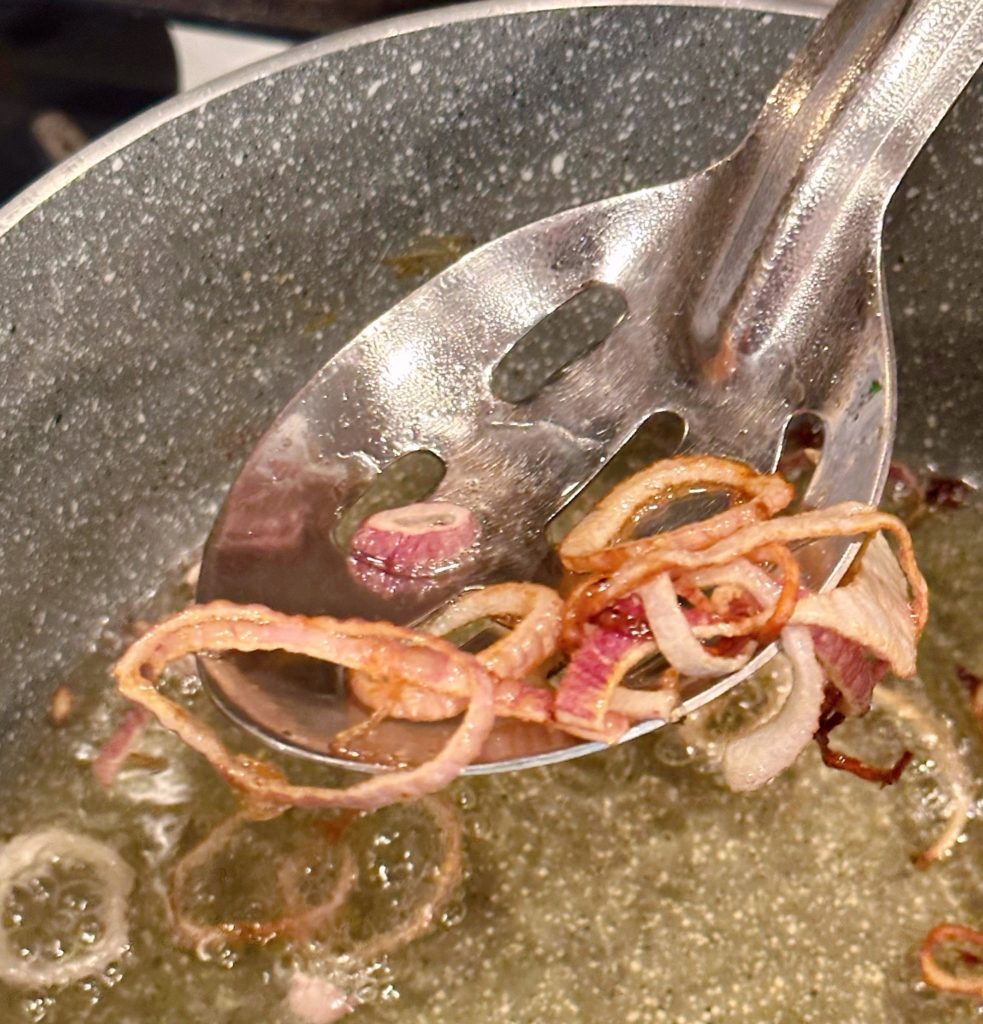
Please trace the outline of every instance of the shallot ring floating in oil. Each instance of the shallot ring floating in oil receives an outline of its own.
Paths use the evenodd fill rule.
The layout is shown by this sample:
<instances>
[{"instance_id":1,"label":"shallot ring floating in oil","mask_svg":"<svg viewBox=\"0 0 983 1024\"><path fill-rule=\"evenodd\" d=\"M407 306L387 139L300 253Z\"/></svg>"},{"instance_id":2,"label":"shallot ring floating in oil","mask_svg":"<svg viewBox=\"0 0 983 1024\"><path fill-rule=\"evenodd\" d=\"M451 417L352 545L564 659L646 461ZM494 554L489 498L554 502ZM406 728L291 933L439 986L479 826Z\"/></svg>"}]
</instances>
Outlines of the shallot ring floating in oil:
<instances>
[{"instance_id":1,"label":"shallot ring floating in oil","mask_svg":"<svg viewBox=\"0 0 983 1024\"><path fill-rule=\"evenodd\" d=\"M265 921L230 921L213 924L196 923L184 910L184 891L193 872L207 862L221 850L239 830L254 819L240 811L218 825L174 865L167 894L169 911L178 943L201 952L210 945L237 942L266 942L280 936L305 939L319 936L333 923L355 884L357 877L353 855L345 842L340 843L340 862L335 883L326 899L318 904L287 908L281 916Z\"/></svg>"},{"instance_id":2,"label":"shallot ring floating in oil","mask_svg":"<svg viewBox=\"0 0 983 1024\"><path fill-rule=\"evenodd\" d=\"M706 456L681 456L657 462L618 485L568 533L560 545L559 553L565 567L576 573L592 572L610 574L633 559L668 548L702 548L755 522L770 518L789 505L794 495L794 488L777 474L761 474L737 460ZM707 519L661 534L634 540L619 540L640 513L661 504L668 504L682 495L704 489L731 491L744 497L745 501Z\"/></svg>"},{"instance_id":3,"label":"shallot ring floating in oil","mask_svg":"<svg viewBox=\"0 0 983 1024\"><path fill-rule=\"evenodd\" d=\"M226 781L258 808L270 809L291 806L371 810L442 789L476 758L494 723L494 677L472 656L437 638L390 624L285 615L260 606L244 606L220 601L187 609L151 629L125 652L113 669L121 694L149 709L161 723L207 759ZM376 674L401 672L406 681L439 686L447 692L468 698L468 706L460 724L438 755L421 766L383 773L344 789L291 784L273 766L231 753L213 729L193 717L186 709L160 692L156 684L167 663L193 652L284 650Z\"/></svg>"},{"instance_id":4,"label":"shallot ring floating in oil","mask_svg":"<svg viewBox=\"0 0 983 1024\"><path fill-rule=\"evenodd\" d=\"M5 906L18 882L32 870L57 861L81 862L93 870L103 889L102 935L84 950L44 963L23 956L22 951L12 948L6 925L0 928L0 980L17 988L36 989L63 986L99 973L124 954L128 945L126 916L127 898L133 886L134 872L114 849L90 837L56 827L17 836L0 848L0 907Z\"/></svg>"},{"instance_id":5,"label":"shallot ring floating in oil","mask_svg":"<svg viewBox=\"0 0 983 1024\"><path fill-rule=\"evenodd\" d=\"M932 715L913 700L894 689L878 687L875 692L876 702L896 718L904 719L913 727L920 742L927 747L941 775L946 779L950 792L950 811L945 826L929 846L911 857L915 866L924 869L949 855L965 829L971 814L974 802L974 781L959 751L948 724L940 716Z\"/></svg>"},{"instance_id":6,"label":"shallot ring floating in oil","mask_svg":"<svg viewBox=\"0 0 983 1024\"><path fill-rule=\"evenodd\" d=\"M177 939L181 945L199 950L230 943L264 943L278 937L321 939L335 924L358 883L358 871L350 847L342 834L339 844L340 861L335 882L322 903L299 905L298 898L277 918L266 921L231 921L214 924L204 924L193 921L183 909L184 893L191 875L224 847L240 828L249 824L249 816L240 811L219 824L173 865L168 893L168 904ZM443 853L434 870L433 892L416 906L404 921L393 929L360 940L345 942L339 934L331 941L350 958L366 963L398 950L429 930L444 910L460 883L463 872L463 828L456 812L446 799L428 795L412 805L425 811L431 818L439 835Z\"/></svg>"},{"instance_id":7,"label":"shallot ring floating in oil","mask_svg":"<svg viewBox=\"0 0 983 1024\"><path fill-rule=\"evenodd\" d=\"M968 945L978 950L973 957L983 957L983 933L959 924L941 923L930 930L920 946L919 957L923 980L932 987L943 992L983 999L983 975L969 976L959 976L941 967L936 960L936 951L939 946L950 944L964 950Z\"/></svg>"},{"instance_id":8,"label":"shallot ring floating in oil","mask_svg":"<svg viewBox=\"0 0 983 1024\"><path fill-rule=\"evenodd\" d=\"M434 890L428 898L417 905L405 921L390 930L350 944L345 949L346 954L360 962L366 963L395 952L430 930L443 912L460 884L463 874L463 827L455 810L448 800L430 796L422 799L416 805L426 810L434 821L443 842L443 858L435 870Z\"/></svg>"}]
</instances>

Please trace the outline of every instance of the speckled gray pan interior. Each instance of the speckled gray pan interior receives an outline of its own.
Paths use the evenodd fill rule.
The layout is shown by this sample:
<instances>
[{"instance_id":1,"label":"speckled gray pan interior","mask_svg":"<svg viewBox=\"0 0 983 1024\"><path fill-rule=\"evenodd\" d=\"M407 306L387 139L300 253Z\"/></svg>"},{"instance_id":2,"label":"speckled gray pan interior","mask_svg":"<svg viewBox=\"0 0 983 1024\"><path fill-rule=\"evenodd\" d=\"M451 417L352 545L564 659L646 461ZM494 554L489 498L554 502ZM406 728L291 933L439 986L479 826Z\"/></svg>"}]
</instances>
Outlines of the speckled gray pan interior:
<instances>
[{"instance_id":1,"label":"speckled gray pan interior","mask_svg":"<svg viewBox=\"0 0 983 1024\"><path fill-rule=\"evenodd\" d=\"M80 155L0 213L0 620L2 715L6 728L43 706L64 667L186 552L202 542L222 496L248 449L282 403L339 345L416 284L384 262L428 234L469 236L477 242L569 205L685 175L727 152L737 142L789 56L810 30L809 18L747 10L664 6L567 7L502 16L500 7L479 6L408 20L316 43L165 106ZM899 356L902 453L978 480L983 446L983 78L978 76L910 172L889 210L886 267Z\"/></svg>"}]
</instances>

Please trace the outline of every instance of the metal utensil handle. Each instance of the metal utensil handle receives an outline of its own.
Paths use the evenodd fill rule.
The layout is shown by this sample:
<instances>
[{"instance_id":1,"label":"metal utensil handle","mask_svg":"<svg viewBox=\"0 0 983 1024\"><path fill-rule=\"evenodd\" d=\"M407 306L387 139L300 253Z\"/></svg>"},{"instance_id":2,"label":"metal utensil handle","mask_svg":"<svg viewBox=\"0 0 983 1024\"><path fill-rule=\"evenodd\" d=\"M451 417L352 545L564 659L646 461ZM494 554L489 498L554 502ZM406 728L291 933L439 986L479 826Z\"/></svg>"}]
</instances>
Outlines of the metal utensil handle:
<instances>
[{"instance_id":1,"label":"metal utensil handle","mask_svg":"<svg viewBox=\"0 0 983 1024\"><path fill-rule=\"evenodd\" d=\"M842 0L832 11L769 98L753 135L767 136L782 149L795 141L800 160L814 164L838 160L839 177L848 188L866 168L874 168L878 181L893 190L916 155L983 60L983 0ZM775 139L775 127L784 140Z\"/></svg>"},{"instance_id":2,"label":"metal utensil handle","mask_svg":"<svg viewBox=\"0 0 983 1024\"><path fill-rule=\"evenodd\" d=\"M801 288L813 288L807 271L824 247L858 239L860 221L879 228L885 206L916 155L983 60L983 0L840 0L770 94L740 153L747 175L728 229L712 261L693 319L695 342L707 346L723 338L761 334L762 318L771 320L802 299ZM842 230L847 221L855 226L851 232Z\"/></svg>"}]
</instances>

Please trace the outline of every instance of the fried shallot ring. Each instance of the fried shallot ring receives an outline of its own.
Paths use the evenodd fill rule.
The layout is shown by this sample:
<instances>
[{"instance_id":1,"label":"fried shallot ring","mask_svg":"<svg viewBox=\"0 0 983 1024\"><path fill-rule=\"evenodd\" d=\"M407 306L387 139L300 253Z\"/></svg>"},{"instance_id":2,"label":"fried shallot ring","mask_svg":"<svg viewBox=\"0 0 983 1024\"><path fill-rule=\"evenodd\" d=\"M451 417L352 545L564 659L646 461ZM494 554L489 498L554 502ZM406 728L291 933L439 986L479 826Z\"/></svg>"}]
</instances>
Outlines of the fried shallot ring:
<instances>
[{"instance_id":1,"label":"fried shallot ring","mask_svg":"<svg viewBox=\"0 0 983 1024\"><path fill-rule=\"evenodd\" d=\"M215 924L204 924L193 921L184 908L184 894L192 873L213 858L241 828L252 820L246 813L238 812L221 823L176 863L172 871L167 896L168 908L178 944L201 952L209 946L218 947L225 943L263 943L277 937L310 938L320 935L332 923L354 887L357 877L354 858L346 843L340 845L341 862L335 883L326 899L319 904L290 907L281 916L265 921L228 921ZM284 893L285 899L292 894Z\"/></svg>"},{"instance_id":2,"label":"fried shallot ring","mask_svg":"<svg viewBox=\"0 0 983 1024\"><path fill-rule=\"evenodd\" d=\"M960 977L941 967L935 959L937 946L952 944L965 950L968 945L981 951L971 955L978 959L983 953L983 933L960 924L940 923L929 931L919 948L919 959L923 980L932 987L943 992L983 999L983 974Z\"/></svg>"},{"instance_id":3,"label":"fried shallot ring","mask_svg":"<svg viewBox=\"0 0 983 1024\"><path fill-rule=\"evenodd\" d=\"M442 861L436 868L434 890L430 897L413 910L407 919L392 930L355 943L346 949L347 954L356 960L365 963L376 960L405 946L430 930L443 912L460 884L463 873L463 828L455 810L448 800L431 796L422 799L419 803L431 815L443 839L444 853Z\"/></svg>"},{"instance_id":4,"label":"fried shallot ring","mask_svg":"<svg viewBox=\"0 0 983 1024\"><path fill-rule=\"evenodd\" d=\"M495 721L494 678L474 657L437 638L382 622L341 621L328 617L289 616L260 606L219 601L192 607L159 624L133 644L112 668L121 694L150 710L164 726L205 757L231 786L246 796L258 810L292 806L370 810L442 789L477 756ZM156 682L168 663L191 652L283 650L378 674L400 673L407 682L430 686L470 700L464 718L444 747L433 759L415 768L382 773L343 789L290 784L272 765L231 753L214 730L157 690Z\"/></svg>"},{"instance_id":5,"label":"fried shallot ring","mask_svg":"<svg viewBox=\"0 0 983 1024\"><path fill-rule=\"evenodd\" d=\"M588 513L567 535L559 546L560 557L566 568L578 573L593 572L610 574L635 558L667 550L688 550L705 548L753 523L769 518L788 506L794 496L794 488L777 474L760 474L740 461L709 456L683 456L659 461L635 474L617 486ZM698 488L725 489L745 497L745 501L707 519L648 537L618 542L619 538L640 512L683 496Z\"/></svg>"},{"instance_id":6,"label":"fried shallot ring","mask_svg":"<svg viewBox=\"0 0 983 1024\"><path fill-rule=\"evenodd\" d=\"M916 563L910 535L902 522L893 516L856 502L845 502L822 510L813 510L753 524L703 550L657 550L638 558L609 577L594 577L581 584L568 599L564 617L563 640L565 647L573 647L579 642L584 624L605 608L663 572L686 571L724 565L774 543L788 543L840 536L846 537L885 531L895 534L898 546L898 557L911 589L911 613L919 636L924 627L928 612L927 585Z\"/></svg>"},{"instance_id":7,"label":"fried shallot ring","mask_svg":"<svg viewBox=\"0 0 983 1024\"><path fill-rule=\"evenodd\" d=\"M772 543L763 546L752 554L752 560L756 562L767 561L781 570L782 578L782 589L768 617L755 632L758 642L763 646L776 639L791 618L800 595L801 570L798 562L788 547L782 543Z\"/></svg>"},{"instance_id":8,"label":"fried shallot ring","mask_svg":"<svg viewBox=\"0 0 983 1024\"><path fill-rule=\"evenodd\" d=\"M501 681L496 687L496 715L534 721L547 721L550 711L549 690L525 685L520 681L556 654L564 602L552 588L532 583L504 583L462 593L419 628L429 634L443 636L486 617L513 627L511 631L476 654L478 661ZM420 721L434 721L449 718L461 713L466 705L465 699L384 677L356 671L349 676L349 687L359 700L376 711L387 705L390 717Z\"/></svg>"},{"instance_id":9,"label":"fried shallot ring","mask_svg":"<svg viewBox=\"0 0 983 1024\"><path fill-rule=\"evenodd\" d=\"M924 869L948 855L965 829L973 804L973 784L971 776L953 741L945 722L928 713L913 701L895 690L879 686L874 691L874 700L895 716L904 719L913 726L919 739L929 750L950 787L952 811L945 827L928 848L911 857L915 866Z\"/></svg>"}]
</instances>

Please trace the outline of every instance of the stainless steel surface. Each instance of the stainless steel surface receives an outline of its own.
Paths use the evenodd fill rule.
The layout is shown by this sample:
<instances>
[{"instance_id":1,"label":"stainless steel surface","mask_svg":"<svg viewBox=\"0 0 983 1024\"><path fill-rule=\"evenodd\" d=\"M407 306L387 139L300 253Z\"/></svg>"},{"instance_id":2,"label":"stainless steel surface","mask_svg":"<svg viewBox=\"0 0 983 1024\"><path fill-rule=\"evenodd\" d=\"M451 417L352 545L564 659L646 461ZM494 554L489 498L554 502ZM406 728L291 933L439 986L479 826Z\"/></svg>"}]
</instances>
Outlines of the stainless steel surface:
<instances>
[{"instance_id":1,"label":"stainless steel surface","mask_svg":"<svg viewBox=\"0 0 983 1024\"><path fill-rule=\"evenodd\" d=\"M903 173L983 58L983 2L976 0L843 0L771 93L754 128L733 155L688 179L583 206L528 225L469 254L374 322L330 360L292 400L246 462L206 547L198 596L260 602L294 612L415 622L465 587L516 578L556 583L559 569L544 527L654 413L669 410L686 421L685 449L735 455L766 471L775 468L787 422L798 412L813 412L824 422L824 454L806 500L817 507L848 499L877 502L886 476L894 436L895 374L880 262L883 211ZM339 524L382 469L416 450L436 453L447 469L433 496L472 508L481 524L480 556L423 592L381 598L349 574ZM220 702L236 719L279 746L335 762L332 740L339 729L363 717L331 670L309 663L237 657L206 670ZM493 386L494 370L525 334L565 302L597 282L617 290L628 311L605 341L524 402L505 402ZM598 749L558 737L553 730L502 723L476 765L482 771L530 766ZM379 753L415 763L430 754L449 726L389 723L377 740ZM732 678L685 688L683 710L692 710L743 679L774 651L770 648ZM826 544L807 559L814 586L838 577L845 544ZM631 738L664 723L649 721L633 728Z\"/></svg>"},{"instance_id":2,"label":"stainless steel surface","mask_svg":"<svg viewBox=\"0 0 983 1024\"><path fill-rule=\"evenodd\" d=\"M0 212L0 553L0 640L6 653L0 699L7 769L22 747L15 739L46 707L51 692L110 620L116 622L203 538L241 461L282 404L332 352L414 286L380 261L428 233L468 233L480 241L576 203L693 173L733 149L811 23L780 11L819 10L785 3L762 11L697 7L561 5L490 5L419 16L311 44L157 108L114 134L93 143ZM978 332L983 315L983 231L983 77L977 75L907 175L887 212L884 265L898 355L899 455L980 482L983 418L978 415L983 364Z\"/></svg>"}]
</instances>

